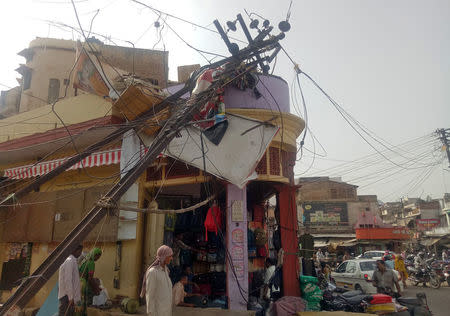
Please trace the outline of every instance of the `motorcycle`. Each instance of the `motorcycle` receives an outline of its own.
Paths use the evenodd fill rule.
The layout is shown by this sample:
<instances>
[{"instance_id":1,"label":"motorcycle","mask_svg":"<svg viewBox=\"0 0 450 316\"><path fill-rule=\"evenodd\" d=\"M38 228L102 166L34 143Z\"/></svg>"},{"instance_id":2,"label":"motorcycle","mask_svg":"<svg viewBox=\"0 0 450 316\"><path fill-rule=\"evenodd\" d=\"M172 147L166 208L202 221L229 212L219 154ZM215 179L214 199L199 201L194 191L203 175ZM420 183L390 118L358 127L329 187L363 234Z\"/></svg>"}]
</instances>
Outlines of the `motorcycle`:
<instances>
[{"instance_id":1,"label":"motorcycle","mask_svg":"<svg viewBox=\"0 0 450 316\"><path fill-rule=\"evenodd\" d=\"M342 311L360 313L365 313L367 308L371 304L369 303L373 298L373 296L365 294L358 290L345 292L345 293L336 295L333 291L326 290L323 294L323 299L321 302L322 311ZM408 313L412 316L422 315L423 316L431 316L432 314L429 308L425 293L417 293L415 297L397 297L396 299L398 303L408 309ZM393 294L392 291L387 290L385 291Z\"/></svg>"},{"instance_id":2,"label":"motorcycle","mask_svg":"<svg viewBox=\"0 0 450 316\"><path fill-rule=\"evenodd\" d=\"M335 295L332 291L326 290L323 294L323 298L321 302L321 306L322 310L327 311L342 311L358 313L364 313L367 305L367 301L366 301L369 296L365 294L358 290L356 291L349 291L342 294Z\"/></svg>"},{"instance_id":3,"label":"motorcycle","mask_svg":"<svg viewBox=\"0 0 450 316\"><path fill-rule=\"evenodd\" d=\"M447 266L444 261L438 260L436 260L432 262L430 266L439 278L439 279L441 283L446 282L448 282L448 270L447 273L447 277L446 274L446 266Z\"/></svg>"},{"instance_id":4,"label":"motorcycle","mask_svg":"<svg viewBox=\"0 0 450 316\"><path fill-rule=\"evenodd\" d=\"M444 276L446 280L448 286L450 286L450 264L446 264L443 271Z\"/></svg>"},{"instance_id":5,"label":"motorcycle","mask_svg":"<svg viewBox=\"0 0 450 316\"><path fill-rule=\"evenodd\" d=\"M440 278L436 273L431 267L428 263L426 266L418 269L415 268L410 266L407 267L409 276L408 279L409 280L416 286L421 283L425 285L429 283L432 288L436 289L440 288L441 284L441 282Z\"/></svg>"},{"instance_id":6,"label":"motorcycle","mask_svg":"<svg viewBox=\"0 0 450 316\"><path fill-rule=\"evenodd\" d=\"M397 298L397 302L402 305L406 307L411 316L420 315L427 315L431 316L432 314L428 304L427 299L425 293L418 293L417 292L416 297L401 297Z\"/></svg>"}]
</instances>

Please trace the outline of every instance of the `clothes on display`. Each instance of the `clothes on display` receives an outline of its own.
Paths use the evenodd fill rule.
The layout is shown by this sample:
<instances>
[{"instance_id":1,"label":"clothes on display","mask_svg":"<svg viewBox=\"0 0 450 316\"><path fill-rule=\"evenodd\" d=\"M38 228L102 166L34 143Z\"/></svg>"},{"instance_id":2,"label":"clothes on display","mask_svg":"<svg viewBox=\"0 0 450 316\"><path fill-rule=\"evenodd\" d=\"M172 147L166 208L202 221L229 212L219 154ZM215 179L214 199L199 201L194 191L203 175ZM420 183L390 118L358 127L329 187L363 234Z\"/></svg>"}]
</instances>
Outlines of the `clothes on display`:
<instances>
[{"instance_id":1,"label":"clothes on display","mask_svg":"<svg viewBox=\"0 0 450 316\"><path fill-rule=\"evenodd\" d=\"M189 277L189 283L186 289L188 293L200 294L205 297L207 302L220 298L226 295L225 280L225 262L226 252L224 243L221 238L218 230L224 230L223 223L223 213L218 205L215 203L208 209L204 207L191 212L182 213L175 216L165 216L165 223L164 241L173 248L173 259L170 267L170 276L171 280L174 285L179 281L184 272L185 274L188 267L192 273ZM201 303L202 307L211 304Z\"/></svg>"},{"instance_id":2,"label":"clothes on display","mask_svg":"<svg viewBox=\"0 0 450 316\"><path fill-rule=\"evenodd\" d=\"M220 209L217 205L213 205L210 209L209 207L204 224L205 228L205 235L207 241L208 239L208 232L214 232L218 235L218 228L222 228L222 213Z\"/></svg>"}]
</instances>

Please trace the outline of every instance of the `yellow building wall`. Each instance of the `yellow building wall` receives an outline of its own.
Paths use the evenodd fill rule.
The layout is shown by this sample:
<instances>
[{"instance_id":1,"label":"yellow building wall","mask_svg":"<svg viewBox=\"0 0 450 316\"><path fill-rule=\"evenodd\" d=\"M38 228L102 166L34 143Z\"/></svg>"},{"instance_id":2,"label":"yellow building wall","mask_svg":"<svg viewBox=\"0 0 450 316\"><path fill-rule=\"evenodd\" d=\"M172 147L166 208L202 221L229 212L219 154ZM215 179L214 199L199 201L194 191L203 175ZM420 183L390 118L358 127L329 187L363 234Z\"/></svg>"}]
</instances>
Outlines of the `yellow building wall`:
<instances>
[{"instance_id":1,"label":"yellow building wall","mask_svg":"<svg viewBox=\"0 0 450 316\"><path fill-rule=\"evenodd\" d=\"M117 295L137 298L139 294L140 276L140 261L137 255L140 251L139 248L142 248L136 240L122 241L122 254L121 267L120 271L114 271L116 258L116 243L103 243L96 245L101 248L103 252L102 256L96 263L95 277L101 279L111 298ZM48 256L53 249L46 243L37 243L33 245L30 271L33 273ZM30 301L28 307L38 307L42 305L57 282L58 278L58 272L56 272ZM0 259L2 263L4 262L6 247L6 243L0 243ZM14 291L2 291L1 302L4 303ZM114 288L114 277L119 276L120 284L120 289ZM83 251L90 251L94 244L90 243L84 247Z\"/></svg>"},{"instance_id":2,"label":"yellow building wall","mask_svg":"<svg viewBox=\"0 0 450 316\"><path fill-rule=\"evenodd\" d=\"M135 240L122 241L122 249L120 270L115 272L116 252L116 242L100 242L95 245L104 251L102 256L96 263L96 269L95 276L101 279L111 298L117 295L137 298L140 291L143 257L143 214L138 215L136 238ZM66 171L51 181L41 186L41 192L74 189L72 190L83 189L99 185L111 184L115 179L105 179L119 172L119 165L108 166L93 168L88 168L89 176L82 170ZM33 273L48 256L56 246L56 243L34 243L32 253L30 272ZM28 307L37 307L41 306L56 283L58 278L58 273L55 273L29 303ZM0 243L0 262L4 262L7 247L7 243ZM5 302L11 294L11 291L2 291L0 301ZM84 251L89 251L95 246L92 242L84 243ZM114 277L120 279L120 289L114 289ZM160 223L163 233L164 225L164 214ZM149 232L148 236L154 236L153 232ZM2 265L0 263L0 274L1 274ZM141 197L142 189L139 193L139 198ZM2 220L2 213L0 213L0 220Z\"/></svg>"},{"instance_id":3,"label":"yellow building wall","mask_svg":"<svg viewBox=\"0 0 450 316\"><path fill-rule=\"evenodd\" d=\"M30 111L22 113L0 120L0 143L7 141L34 134L46 132L53 129L64 127L59 119L52 111L52 105L45 105ZM65 99L60 101L55 104L55 110L67 126L73 124L80 123L98 118L104 117L107 113L111 113L112 103L98 96L90 94L84 94L76 97Z\"/></svg>"},{"instance_id":4,"label":"yellow building wall","mask_svg":"<svg viewBox=\"0 0 450 316\"><path fill-rule=\"evenodd\" d=\"M76 42L72 42L73 44L72 49L57 49L50 47L43 48L34 50L34 55L31 61L26 65L32 69L31 74L31 84L29 89L23 90L20 105L20 112L28 111L47 104L49 84L50 79L58 79L60 83L59 93L59 97L64 97L66 87L64 84L64 79L70 79L70 73L76 58L75 47ZM74 89L70 83L67 88L67 97L74 96Z\"/></svg>"},{"instance_id":5,"label":"yellow building wall","mask_svg":"<svg viewBox=\"0 0 450 316\"><path fill-rule=\"evenodd\" d=\"M287 151L296 152L297 147L296 140L305 127L305 122L298 116L288 113L282 113L261 109L251 109L229 108L226 112L233 114L249 117L262 121L270 121L269 123L279 126L280 129L271 142L271 146L281 147Z\"/></svg>"},{"instance_id":6,"label":"yellow building wall","mask_svg":"<svg viewBox=\"0 0 450 316\"><path fill-rule=\"evenodd\" d=\"M76 48L77 44L75 41L46 38L37 38L30 43L28 50L33 52L32 59L25 65L31 69L31 83L29 89L23 90L22 97L20 103L20 112L28 111L47 104L49 84L49 79L58 79L60 83L59 97L64 97L67 88L67 98L75 95L72 79L73 77L72 68L76 60ZM111 64L115 67L129 73L133 72L139 77L156 79L161 87L165 87L168 79L168 51L162 51L143 49L135 49L128 47L122 47L91 43L90 46L85 46L88 51L92 47L98 54L103 59L103 63ZM64 86L64 79L71 80ZM114 80L112 76L109 80Z\"/></svg>"}]
</instances>

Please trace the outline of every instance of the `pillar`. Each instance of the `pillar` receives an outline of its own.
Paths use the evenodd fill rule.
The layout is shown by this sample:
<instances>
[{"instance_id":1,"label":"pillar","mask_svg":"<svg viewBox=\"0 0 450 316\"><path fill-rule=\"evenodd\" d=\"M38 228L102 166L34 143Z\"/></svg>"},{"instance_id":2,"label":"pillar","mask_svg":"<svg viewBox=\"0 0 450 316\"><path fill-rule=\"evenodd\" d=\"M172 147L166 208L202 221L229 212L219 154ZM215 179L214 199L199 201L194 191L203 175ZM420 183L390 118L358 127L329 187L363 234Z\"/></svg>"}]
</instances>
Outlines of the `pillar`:
<instances>
[{"instance_id":1,"label":"pillar","mask_svg":"<svg viewBox=\"0 0 450 316\"><path fill-rule=\"evenodd\" d=\"M226 218L227 232L227 248L231 258L231 263L227 258L227 285L228 305L230 310L247 310L248 292L248 256L247 233L247 227L246 188L241 189L236 186L231 184L227 184Z\"/></svg>"},{"instance_id":2,"label":"pillar","mask_svg":"<svg viewBox=\"0 0 450 316\"><path fill-rule=\"evenodd\" d=\"M282 247L285 253L283 264L283 294L286 296L300 296L300 290L298 278L299 264L297 255L298 249L297 230L298 226L295 195L297 187L288 185L282 185L278 187L279 199L281 241Z\"/></svg>"}]
</instances>

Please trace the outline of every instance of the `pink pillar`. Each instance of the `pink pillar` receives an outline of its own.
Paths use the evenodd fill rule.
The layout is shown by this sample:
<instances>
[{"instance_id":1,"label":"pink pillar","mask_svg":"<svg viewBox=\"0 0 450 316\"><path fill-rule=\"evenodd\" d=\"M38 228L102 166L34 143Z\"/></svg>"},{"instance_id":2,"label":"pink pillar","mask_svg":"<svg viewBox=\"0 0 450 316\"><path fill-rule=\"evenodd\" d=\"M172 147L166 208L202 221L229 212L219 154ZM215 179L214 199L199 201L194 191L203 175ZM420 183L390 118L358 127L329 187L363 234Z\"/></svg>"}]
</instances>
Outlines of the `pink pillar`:
<instances>
[{"instance_id":1,"label":"pink pillar","mask_svg":"<svg viewBox=\"0 0 450 316\"><path fill-rule=\"evenodd\" d=\"M282 248L284 249L285 253L283 264L283 292L285 296L301 296L298 279L299 264L297 255L298 251L298 246L297 231L298 227L295 197L296 186L287 185L278 186L280 215L281 237Z\"/></svg>"},{"instance_id":2,"label":"pink pillar","mask_svg":"<svg viewBox=\"0 0 450 316\"><path fill-rule=\"evenodd\" d=\"M247 225L246 188L240 189L236 186L231 184L227 184L227 208L226 212L227 242L227 248L232 260L232 265L227 258L227 285L228 305L230 310L247 310L248 290L248 257L247 234Z\"/></svg>"}]
</instances>

